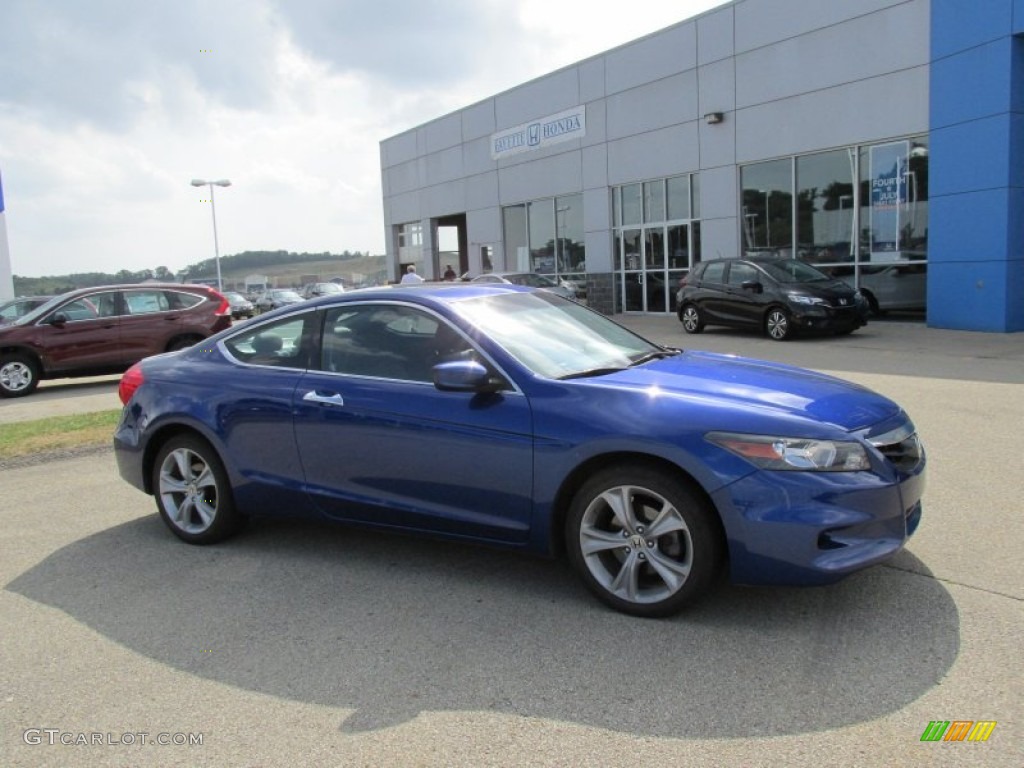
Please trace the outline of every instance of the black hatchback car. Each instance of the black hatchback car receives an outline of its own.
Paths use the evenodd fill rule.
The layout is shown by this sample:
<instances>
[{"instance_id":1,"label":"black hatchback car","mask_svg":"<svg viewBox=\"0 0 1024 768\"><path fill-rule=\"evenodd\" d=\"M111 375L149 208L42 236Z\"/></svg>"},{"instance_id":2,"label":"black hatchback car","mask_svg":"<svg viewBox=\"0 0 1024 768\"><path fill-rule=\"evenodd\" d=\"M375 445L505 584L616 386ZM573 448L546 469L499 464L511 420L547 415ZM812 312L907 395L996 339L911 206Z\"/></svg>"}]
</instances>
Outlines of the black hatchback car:
<instances>
[{"instance_id":1,"label":"black hatchback car","mask_svg":"<svg viewBox=\"0 0 1024 768\"><path fill-rule=\"evenodd\" d=\"M782 341L799 332L847 334L866 324L869 308L863 296L847 283L831 277L800 260L764 257L747 259L720 259L701 263L684 278L677 293L678 316L686 333L700 333L706 325L720 325L761 330L774 340Z\"/></svg>"}]
</instances>

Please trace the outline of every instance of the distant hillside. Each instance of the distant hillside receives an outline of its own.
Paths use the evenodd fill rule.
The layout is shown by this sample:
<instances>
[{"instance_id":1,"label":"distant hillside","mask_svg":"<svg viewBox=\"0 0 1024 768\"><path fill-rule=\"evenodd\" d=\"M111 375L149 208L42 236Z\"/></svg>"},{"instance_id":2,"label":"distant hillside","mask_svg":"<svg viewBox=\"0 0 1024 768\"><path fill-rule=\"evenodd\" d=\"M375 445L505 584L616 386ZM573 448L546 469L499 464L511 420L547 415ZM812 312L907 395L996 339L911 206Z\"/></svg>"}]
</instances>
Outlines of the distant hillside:
<instances>
[{"instance_id":1,"label":"distant hillside","mask_svg":"<svg viewBox=\"0 0 1024 768\"><path fill-rule=\"evenodd\" d=\"M266 275L275 287L301 286L308 279L327 281L340 277L348 286L370 282L386 282L385 257L346 251L341 254L319 253L291 253L284 251L267 252L246 252L220 258L222 277L226 289L243 288L245 277L255 274ZM138 283L152 278L171 282L210 281L216 280L216 264L213 258L189 266L176 274L164 266L137 271L122 270L116 273L93 272L41 277L13 277L15 295L54 295L78 288L121 283Z\"/></svg>"}]
</instances>

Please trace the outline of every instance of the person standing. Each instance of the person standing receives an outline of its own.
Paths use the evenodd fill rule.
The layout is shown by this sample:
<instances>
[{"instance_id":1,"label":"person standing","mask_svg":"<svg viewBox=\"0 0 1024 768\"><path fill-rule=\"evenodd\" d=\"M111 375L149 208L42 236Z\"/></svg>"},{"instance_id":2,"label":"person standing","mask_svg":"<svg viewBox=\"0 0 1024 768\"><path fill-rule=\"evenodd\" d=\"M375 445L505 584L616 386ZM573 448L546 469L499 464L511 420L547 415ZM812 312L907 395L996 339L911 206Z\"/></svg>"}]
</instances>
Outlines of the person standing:
<instances>
[{"instance_id":1,"label":"person standing","mask_svg":"<svg viewBox=\"0 0 1024 768\"><path fill-rule=\"evenodd\" d=\"M401 284L415 284L424 282L424 278L417 274L415 265L410 264L407 268L405 273L401 279Z\"/></svg>"},{"instance_id":2,"label":"person standing","mask_svg":"<svg viewBox=\"0 0 1024 768\"><path fill-rule=\"evenodd\" d=\"M448 265L443 275L444 281L455 281L456 277L456 273L451 265Z\"/></svg>"}]
</instances>

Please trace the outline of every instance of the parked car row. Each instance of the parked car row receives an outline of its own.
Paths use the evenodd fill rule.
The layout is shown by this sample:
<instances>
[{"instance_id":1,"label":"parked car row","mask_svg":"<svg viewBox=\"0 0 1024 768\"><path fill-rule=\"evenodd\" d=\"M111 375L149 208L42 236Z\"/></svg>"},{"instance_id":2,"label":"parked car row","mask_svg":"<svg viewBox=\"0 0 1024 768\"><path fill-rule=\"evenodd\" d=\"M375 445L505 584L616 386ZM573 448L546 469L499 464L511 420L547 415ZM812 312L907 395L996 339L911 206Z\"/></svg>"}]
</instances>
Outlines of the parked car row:
<instances>
[{"instance_id":1,"label":"parked car row","mask_svg":"<svg viewBox=\"0 0 1024 768\"><path fill-rule=\"evenodd\" d=\"M0 397L18 397L31 394L43 379L86 376L121 372L145 357L190 346L230 326L232 310L228 298L211 288L200 285L163 284L139 284L96 287L72 291L53 298L0 328Z\"/></svg>"}]
</instances>

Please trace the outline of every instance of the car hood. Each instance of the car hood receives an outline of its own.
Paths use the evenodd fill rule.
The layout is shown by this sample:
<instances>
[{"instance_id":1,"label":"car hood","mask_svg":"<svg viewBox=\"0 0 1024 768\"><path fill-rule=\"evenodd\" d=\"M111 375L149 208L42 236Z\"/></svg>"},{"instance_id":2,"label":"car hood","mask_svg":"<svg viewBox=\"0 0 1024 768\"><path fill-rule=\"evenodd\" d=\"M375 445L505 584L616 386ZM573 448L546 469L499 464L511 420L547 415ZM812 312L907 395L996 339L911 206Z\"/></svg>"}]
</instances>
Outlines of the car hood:
<instances>
[{"instance_id":1,"label":"car hood","mask_svg":"<svg viewBox=\"0 0 1024 768\"><path fill-rule=\"evenodd\" d=\"M782 290L786 293L805 295L824 298L843 297L852 297L855 292L854 288L844 281L837 279L826 282L800 283L782 285Z\"/></svg>"},{"instance_id":2,"label":"car hood","mask_svg":"<svg viewBox=\"0 0 1024 768\"><path fill-rule=\"evenodd\" d=\"M675 395L733 407L784 412L794 416L834 425L845 431L862 429L896 416L901 410L894 402L862 386L816 372L781 364L727 355L695 351L688 351L675 356L604 376L585 380L619 388L635 388L670 396Z\"/></svg>"}]
</instances>

